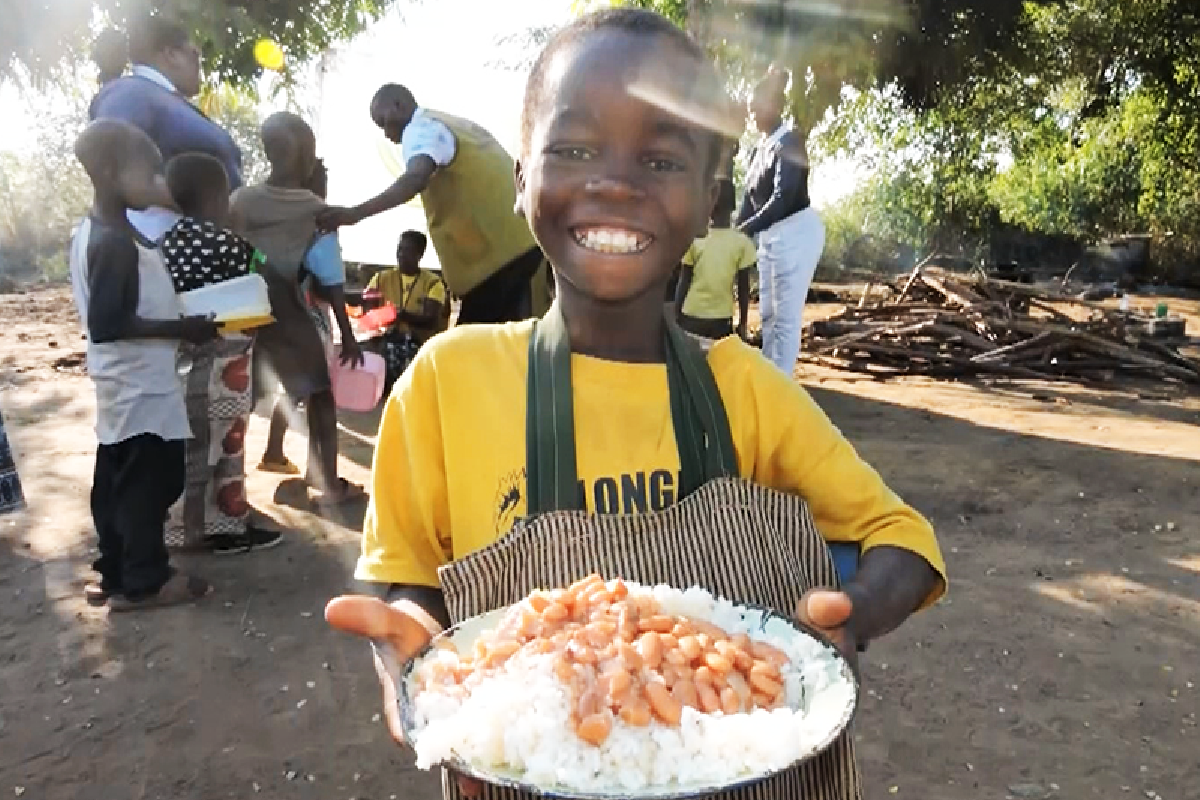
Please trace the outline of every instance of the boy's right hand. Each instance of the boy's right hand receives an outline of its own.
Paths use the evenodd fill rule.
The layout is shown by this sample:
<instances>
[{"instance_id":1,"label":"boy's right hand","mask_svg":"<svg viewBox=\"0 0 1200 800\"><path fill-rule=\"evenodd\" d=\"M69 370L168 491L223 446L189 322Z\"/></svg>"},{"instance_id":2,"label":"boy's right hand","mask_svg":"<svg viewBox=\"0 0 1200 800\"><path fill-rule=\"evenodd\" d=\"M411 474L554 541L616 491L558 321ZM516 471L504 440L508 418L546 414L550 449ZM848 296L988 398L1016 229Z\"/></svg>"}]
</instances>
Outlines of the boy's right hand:
<instances>
[{"instance_id":1,"label":"boy's right hand","mask_svg":"<svg viewBox=\"0 0 1200 800\"><path fill-rule=\"evenodd\" d=\"M334 628L369 640L372 644L374 665L383 691L384 715L390 735L399 744L406 744L400 716L396 687L403 665L420 651L440 629L440 625L422 609L409 601L400 601L392 606L375 597L350 595L335 598L328 603L325 612L326 621ZM481 792L482 786L478 781L458 776L460 791L467 797L474 797Z\"/></svg>"},{"instance_id":2,"label":"boy's right hand","mask_svg":"<svg viewBox=\"0 0 1200 800\"><path fill-rule=\"evenodd\" d=\"M220 337L220 326L213 317L206 315L187 316L180 319L180 339L195 345L205 344Z\"/></svg>"}]
</instances>

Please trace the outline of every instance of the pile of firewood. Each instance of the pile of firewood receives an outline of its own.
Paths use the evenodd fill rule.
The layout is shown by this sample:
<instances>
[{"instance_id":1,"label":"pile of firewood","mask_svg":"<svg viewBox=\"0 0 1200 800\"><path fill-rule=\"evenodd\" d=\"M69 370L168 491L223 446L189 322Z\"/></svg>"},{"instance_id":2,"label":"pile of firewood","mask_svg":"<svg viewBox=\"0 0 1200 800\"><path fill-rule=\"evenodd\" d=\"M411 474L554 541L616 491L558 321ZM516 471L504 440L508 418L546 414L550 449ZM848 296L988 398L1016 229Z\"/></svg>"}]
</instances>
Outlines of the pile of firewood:
<instances>
[{"instance_id":1,"label":"pile of firewood","mask_svg":"<svg viewBox=\"0 0 1200 800\"><path fill-rule=\"evenodd\" d=\"M920 266L889 288L891 297L871 302L875 287L868 285L859 300L831 318L805 326L802 360L882 378L906 375L958 378L986 375L1024 379L1063 380L1091 383L1111 381L1121 375L1200 385L1200 362L1187 358L1169 343L1140 334L1133 315L1095 303L1044 292L1029 285L1000 281L981 274L966 277Z\"/></svg>"}]
</instances>

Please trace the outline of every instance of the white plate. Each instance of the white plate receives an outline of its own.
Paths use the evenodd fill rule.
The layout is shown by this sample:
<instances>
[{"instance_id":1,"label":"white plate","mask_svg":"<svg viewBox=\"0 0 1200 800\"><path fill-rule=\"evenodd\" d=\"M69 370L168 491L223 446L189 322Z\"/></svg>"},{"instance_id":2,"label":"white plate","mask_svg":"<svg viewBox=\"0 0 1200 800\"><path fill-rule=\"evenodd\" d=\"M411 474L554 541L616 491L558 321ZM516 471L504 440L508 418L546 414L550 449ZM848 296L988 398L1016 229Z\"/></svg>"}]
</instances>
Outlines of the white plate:
<instances>
[{"instance_id":1,"label":"white plate","mask_svg":"<svg viewBox=\"0 0 1200 800\"><path fill-rule=\"evenodd\" d=\"M850 724L858 706L859 682L855 670L825 637L789 617L761 607L737 605L736 609L755 639L794 639L798 637L814 640L824 646L824 658L817 674L825 688L818 696L808 696L807 690L798 704L810 710L819 703L823 713L813 716L822 726L814 737L816 745L786 768L742 775L726 784L684 784L676 782L649 787L635 794L616 784L609 790L582 789L563 785L536 785L526 782L520 769L479 765L455 758L443 765L490 784L508 787L543 796L568 800L611 800L634 797L647 800L678 800L709 795L752 784L812 759L829 748ZM442 640L450 640L459 653L468 653L481 635L496 628L509 609L503 608L464 621L441 634L403 668L398 683L398 699L406 740L415 746L420 737L413 700L416 690L416 673Z\"/></svg>"}]
</instances>

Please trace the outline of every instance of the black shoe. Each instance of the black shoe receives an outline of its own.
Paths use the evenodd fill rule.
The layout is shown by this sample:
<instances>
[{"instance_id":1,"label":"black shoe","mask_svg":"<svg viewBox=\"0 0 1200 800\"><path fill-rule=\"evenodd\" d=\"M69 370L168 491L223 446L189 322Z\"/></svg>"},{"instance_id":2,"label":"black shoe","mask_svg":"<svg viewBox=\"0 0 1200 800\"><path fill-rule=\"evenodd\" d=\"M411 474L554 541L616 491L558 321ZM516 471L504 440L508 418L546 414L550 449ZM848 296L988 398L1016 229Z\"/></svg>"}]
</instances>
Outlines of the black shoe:
<instances>
[{"instance_id":1,"label":"black shoe","mask_svg":"<svg viewBox=\"0 0 1200 800\"><path fill-rule=\"evenodd\" d=\"M280 532L248 527L245 533L215 536L208 538L208 551L214 555L232 555L248 553L254 551L269 549L282 543L283 537Z\"/></svg>"}]
</instances>

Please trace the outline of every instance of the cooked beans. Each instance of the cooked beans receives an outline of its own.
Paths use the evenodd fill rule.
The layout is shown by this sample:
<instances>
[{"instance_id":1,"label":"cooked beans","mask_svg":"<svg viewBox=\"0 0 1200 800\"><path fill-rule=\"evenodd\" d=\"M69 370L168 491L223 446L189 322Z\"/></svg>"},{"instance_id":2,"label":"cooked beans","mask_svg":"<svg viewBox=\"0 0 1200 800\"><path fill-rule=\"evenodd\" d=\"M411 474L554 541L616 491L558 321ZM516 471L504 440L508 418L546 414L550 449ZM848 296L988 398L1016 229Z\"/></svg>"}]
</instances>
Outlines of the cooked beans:
<instances>
[{"instance_id":1,"label":"cooked beans","mask_svg":"<svg viewBox=\"0 0 1200 800\"><path fill-rule=\"evenodd\" d=\"M655 718L665 725L679 725L685 706L703 713L737 714L780 705L785 697L781 668L789 661L781 650L742 634L731 635L710 622L665 614L653 597L643 593L631 596L627 585L619 579L608 584L595 574L564 589L534 592L509 615L493 634L479 638L469 653L429 673L438 690L457 695L466 692L465 682L478 671L498 668L519 652L554 655L553 674L569 689L575 711L571 722L581 740L599 746L610 736L616 718L631 726L645 727Z\"/></svg>"},{"instance_id":2,"label":"cooked beans","mask_svg":"<svg viewBox=\"0 0 1200 800\"><path fill-rule=\"evenodd\" d=\"M682 704L677 698L673 697L664 684L652 681L645 686L645 693L646 699L656 718L669 725L679 725L682 713Z\"/></svg>"}]
</instances>

